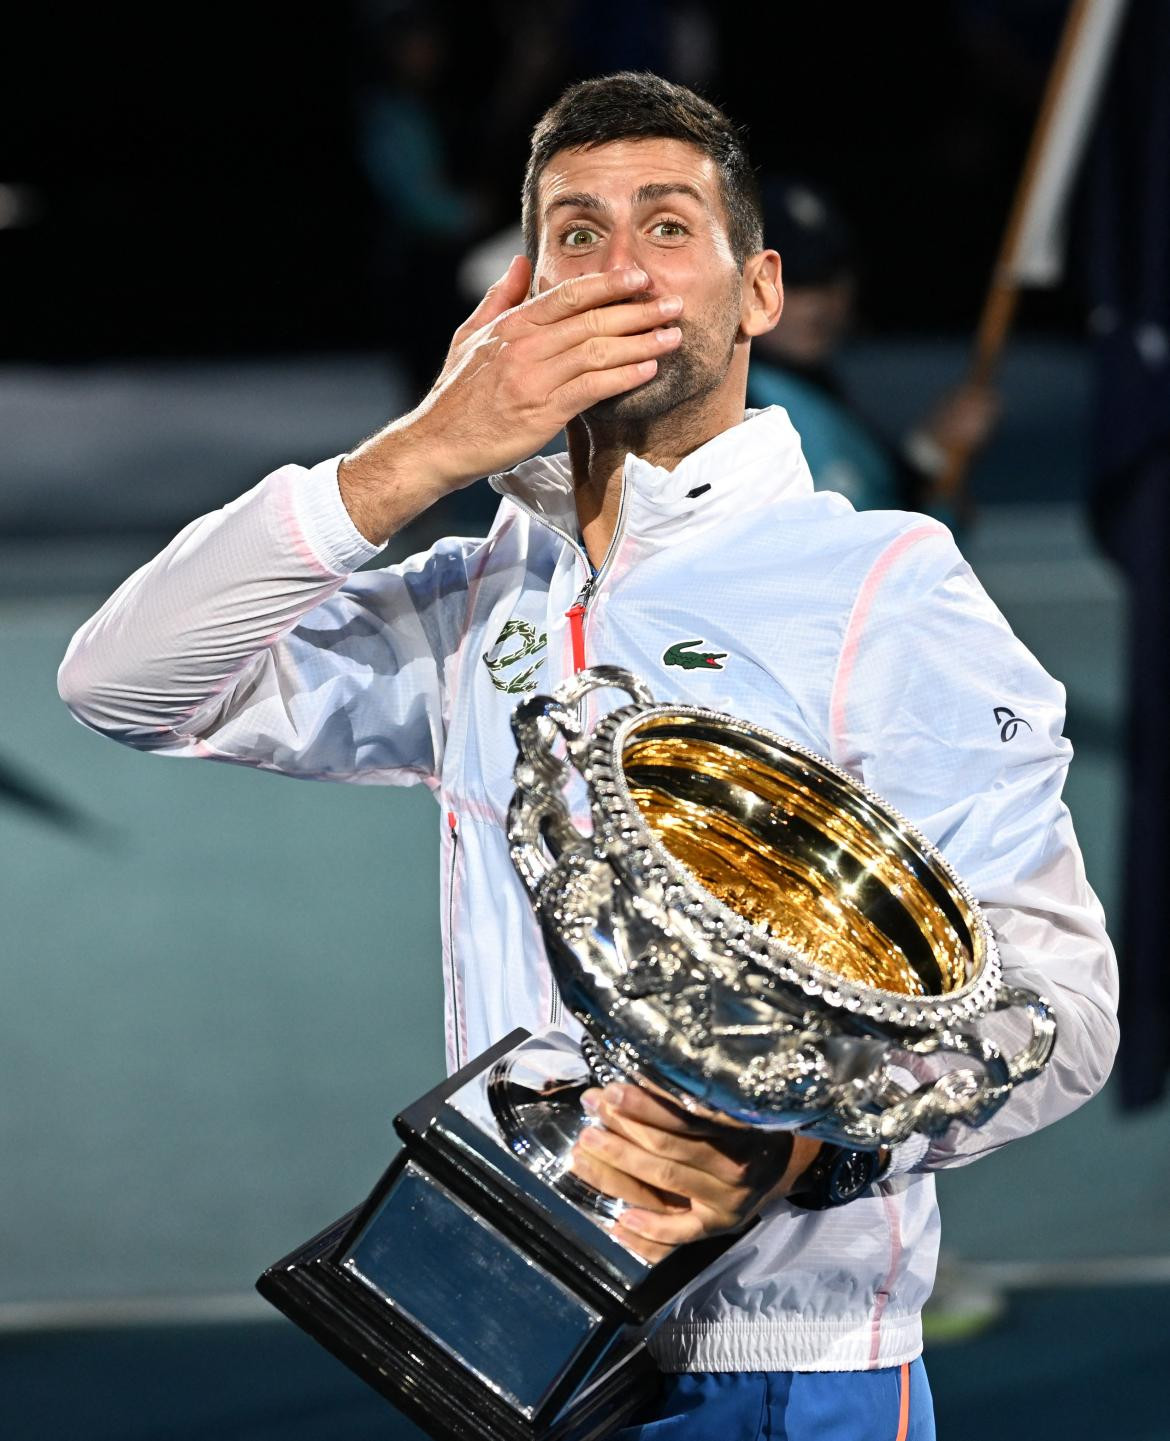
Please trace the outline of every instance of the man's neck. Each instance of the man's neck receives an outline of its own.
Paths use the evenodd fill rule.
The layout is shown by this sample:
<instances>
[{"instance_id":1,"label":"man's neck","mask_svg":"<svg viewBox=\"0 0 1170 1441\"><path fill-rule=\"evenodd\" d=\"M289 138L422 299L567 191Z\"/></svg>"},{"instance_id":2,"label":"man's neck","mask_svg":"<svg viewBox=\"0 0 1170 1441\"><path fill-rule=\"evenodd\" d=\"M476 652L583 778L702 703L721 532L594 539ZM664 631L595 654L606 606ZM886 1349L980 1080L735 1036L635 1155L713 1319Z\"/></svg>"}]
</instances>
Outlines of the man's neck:
<instances>
[{"instance_id":1,"label":"man's neck","mask_svg":"<svg viewBox=\"0 0 1170 1441\"><path fill-rule=\"evenodd\" d=\"M744 398L738 394L713 406L710 394L659 417L610 425L595 423L582 418L570 423L567 432L579 525L589 559L595 568L600 566L612 542L618 521L625 459L630 452L651 465L670 471L694 450L743 419Z\"/></svg>"}]
</instances>

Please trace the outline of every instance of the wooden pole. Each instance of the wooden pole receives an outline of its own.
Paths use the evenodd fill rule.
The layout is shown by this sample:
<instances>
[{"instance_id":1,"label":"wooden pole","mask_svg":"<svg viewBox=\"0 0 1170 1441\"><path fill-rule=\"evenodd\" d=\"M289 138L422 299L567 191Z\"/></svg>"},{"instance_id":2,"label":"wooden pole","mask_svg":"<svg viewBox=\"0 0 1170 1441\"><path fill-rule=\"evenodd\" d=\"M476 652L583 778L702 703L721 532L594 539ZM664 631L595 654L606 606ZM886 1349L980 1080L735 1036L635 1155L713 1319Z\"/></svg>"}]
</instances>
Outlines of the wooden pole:
<instances>
[{"instance_id":1,"label":"wooden pole","mask_svg":"<svg viewBox=\"0 0 1170 1441\"><path fill-rule=\"evenodd\" d=\"M1054 137L1054 123L1094 6L1099 0L1075 0L1069 11L1043 96L1024 165L983 304L965 383L983 388L993 380L1016 313L1021 284L1017 271L1019 251L1037 180ZM959 446L949 452L947 465L936 481L936 495L953 503L962 515L968 506L964 483L972 456L969 447Z\"/></svg>"}]
</instances>

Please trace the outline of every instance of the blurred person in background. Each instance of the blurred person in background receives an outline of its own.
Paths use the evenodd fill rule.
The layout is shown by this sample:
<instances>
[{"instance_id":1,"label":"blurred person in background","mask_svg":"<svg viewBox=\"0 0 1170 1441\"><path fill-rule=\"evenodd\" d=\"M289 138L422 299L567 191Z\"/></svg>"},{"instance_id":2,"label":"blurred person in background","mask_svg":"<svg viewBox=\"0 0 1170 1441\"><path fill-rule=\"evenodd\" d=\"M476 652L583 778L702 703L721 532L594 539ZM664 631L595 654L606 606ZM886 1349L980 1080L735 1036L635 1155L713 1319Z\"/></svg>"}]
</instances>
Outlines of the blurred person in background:
<instances>
[{"instance_id":1,"label":"blurred person in background","mask_svg":"<svg viewBox=\"0 0 1170 1441\"><path fill-rule=\"evenodd\" d=\"M779 255L765 246L753 171L728 117L691 91L643 72L573 85L536 125L524 187L525 246L454 335L444 369L425 400L342 457L278 470L229 506L195 521L80 628L61 667L60 691L80 721L146 752L225 760L304 778L387 784L428 783L439 800L446 1039L453 1071L519 1025L533 1032L566 1023L537 922L510 858L506 824L516 752L509 722L519 694L554 688L589 662L628 666L662 695L743 715L849 768L937 842L986 909L1009 981L1046 993L1060 1021L1057 1058L986 1123L863 1153L787 1132L764 1135L686 1113L632 1084L585 1093L598 1119L574 1149L574 1170L598 1189L625 1202L614 1234L652 1262L688 1242L762 1221L669 1305L648 1340L663 1377L660 1394L627 1438L755 1435L765 1414L774 1441L859 1441L878 1435L928 1441L935 1429L921 1350L921 1308L932 1287L939 1232L933 1170L962 1165L1073 1110L1104 1084L1116 1043L1112 953L1060 793L1070 750L1062 736L1063 692L1011 633L940 524L917 515L857 512L839 495L815 492L792 425L779 407L744 415L750 350L781 316ZM486 540L446 539L402 564L356 574L406 523L443 497L488 476L503 500ZM565 427L567 453L538 454ZM312 837L305 837L304 885L313 877ZM1020 720L1004 735L998 707ZM983 1028L1011 1051L1018 1038Z\"/></svg>"},{"instance_id":2,"label":"blurred person in background","mask_svg":"<svg viewBox=\"0 0 1170 1441\"><path fill-rule=\"evenodd\" d=\"M954 524L955 498L943 492L942 484L952 450L975 453L990 439L999 406L991 389L967 384L949 391L897 445L882 433L851 401L835 365L856 323L859 270L851 228L824 189L799 180L770 176L761 184L765 241L780 253L785 300L783 315L775 330L759 338L753 350L748 389L749 405L783 405L796 428L816 487L845 495L859 509L906 508L926 511Z\"/></svg>"},{"instance_id":3,"label":"blurred person in background","mask_svg":"<svg viewBox=\"0 0 1170 1441\"><path fill-rule=\"evenodd\" d=\"M482 198L453 179L443 121L443 81L448 62L448 38L442 12L421 3L401 3L375 14L368 26L362 56L368 75L357 106L357 151L379 215L372 266L372 286L388 340L407 375L415 399L426 393L443 362L449 335L461 316L450 282L459 258L485 217Z\"/></svg>"}]
</instances>

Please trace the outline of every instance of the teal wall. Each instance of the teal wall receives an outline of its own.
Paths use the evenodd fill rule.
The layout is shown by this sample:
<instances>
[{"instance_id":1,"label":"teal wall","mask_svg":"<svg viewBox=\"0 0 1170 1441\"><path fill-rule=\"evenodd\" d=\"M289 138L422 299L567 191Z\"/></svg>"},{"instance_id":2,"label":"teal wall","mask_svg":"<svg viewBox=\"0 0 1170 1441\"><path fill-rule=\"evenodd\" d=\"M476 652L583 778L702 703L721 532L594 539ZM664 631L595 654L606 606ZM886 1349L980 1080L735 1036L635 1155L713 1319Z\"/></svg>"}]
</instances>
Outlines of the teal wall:
<instances>
[{"instance_id":1,"label":"teal wall","mask_svg":"<svg viewBox=\"0 0 1170 1441\"><path fill-rule=\"evenodd\" d=\"M443 1075L436 899L437 807L427 791L295 783L235 767L178 761L130 752L81 728L57 699L54 671L74 628L94 606L81 601L0 606L1 758L99 823L93 834L71 834L9 805L0 807L3 1002L0 1019L0 1300L247 1289L262 1267L360 1200L395 1150L390 1123L397 1108Z\"/></svg>"}]
</instances>

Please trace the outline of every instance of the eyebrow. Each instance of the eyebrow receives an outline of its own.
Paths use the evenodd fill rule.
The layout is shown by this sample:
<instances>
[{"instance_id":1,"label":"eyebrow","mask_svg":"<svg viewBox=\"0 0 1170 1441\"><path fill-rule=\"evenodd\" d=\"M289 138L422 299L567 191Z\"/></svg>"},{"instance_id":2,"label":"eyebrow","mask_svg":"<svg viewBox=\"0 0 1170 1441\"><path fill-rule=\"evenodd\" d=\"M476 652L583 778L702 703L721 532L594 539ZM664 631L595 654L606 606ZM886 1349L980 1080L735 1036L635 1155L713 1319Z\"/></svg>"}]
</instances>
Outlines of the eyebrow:
<instances>
[{"instance_id":1,"label":"eyebrow","mask_svg":"<svg viewBox=\"0 0 1170 1441\"><path fill-rule=\"evenodd\" d=\"M700 191L694 186L686 182L652 182L641 185L632 196L635 205L650 203L676 196L684 196L706 208L707 203ZM574 192L562 195L552 200L545 209L546 221L557 209L566 208L603 214L608 213L611 207L602 197L590 192Z\"/></svg>"},{"instance_id":2,"label":"eyebrow","mask_svg":"<svg viewBox=\"0 0 1170 1441\"><path fill-rule=\"evenodd\" d=\"M640 186L633 196L634 204L642 204L671 197L675 195L681 195L689 198L702 206L706 206L706 201L698 188L687 182L666 182L664 183L650 183Z\"/></svg>"},{"instance_id":3,"label":"eyebrow","mask_svg":"<svg viewBox=\"0 0 1170 1441\"><path fill-rule=\"evenodd\" d=\"M609 209L607 203L600 197L593 193L581 192L574 192L559 196L550 202L544 211L546 219L552 215L558 208L566 208L603 213Z\"/></svg>"}]
</instances>

